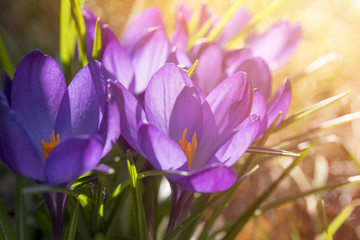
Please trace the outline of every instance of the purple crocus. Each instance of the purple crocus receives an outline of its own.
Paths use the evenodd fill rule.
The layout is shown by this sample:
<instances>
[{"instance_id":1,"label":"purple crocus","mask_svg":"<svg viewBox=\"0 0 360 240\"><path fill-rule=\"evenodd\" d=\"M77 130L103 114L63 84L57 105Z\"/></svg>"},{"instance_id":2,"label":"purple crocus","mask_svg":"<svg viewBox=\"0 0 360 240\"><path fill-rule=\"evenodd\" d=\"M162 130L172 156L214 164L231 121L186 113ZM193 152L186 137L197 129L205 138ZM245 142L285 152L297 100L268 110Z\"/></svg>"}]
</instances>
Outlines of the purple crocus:
<instances>
[{"instance_id":1,"label":"purple crocus","mask_svg":"<svg viewBox=\"0 0 360 240\"><path fill-rule=\"evenodd\" d=\"M26 55L17 68L11 86L11 91L0 92L0 157L14 173L31 178L40 183L47 183L68 188L80 175L94 169L104 155L110 150L120 134L120 120L116 106L113 101L107 99L107 73L101 63L95 61L90 63L78 72L68 87L61 69L54 59L38 50L34 50ZM66 199L66 195L59 193L46 193L45 196L53 221L55 239L61 238L62 220ZM9 78L4 74L4 82L9 82Z\"/></svg>"},{"instance_id":2,"label":"purple crocus","mask_svg":"<svg viewBox=\"0 0 360 240\"><path fill-rule=\"evenodd\" d=\"M122 134L131 146L149 160L156 169L168 171L188 171L188 176L167 176L187 191L208 193L225 190L233 185L237 178L236 173L230 166L240 158L256 137L259 121L256 115L249 115L252 101L252 91L250 81L245 73L237 73L222 82L207 97L203 92L187 75L183 70L172 64L166 64L157 72L152 77L146 89L144 99L144 105L139 101L122 85L113 85L113 95L117 99L124 125Z\"/></svg>"}]
</instances>

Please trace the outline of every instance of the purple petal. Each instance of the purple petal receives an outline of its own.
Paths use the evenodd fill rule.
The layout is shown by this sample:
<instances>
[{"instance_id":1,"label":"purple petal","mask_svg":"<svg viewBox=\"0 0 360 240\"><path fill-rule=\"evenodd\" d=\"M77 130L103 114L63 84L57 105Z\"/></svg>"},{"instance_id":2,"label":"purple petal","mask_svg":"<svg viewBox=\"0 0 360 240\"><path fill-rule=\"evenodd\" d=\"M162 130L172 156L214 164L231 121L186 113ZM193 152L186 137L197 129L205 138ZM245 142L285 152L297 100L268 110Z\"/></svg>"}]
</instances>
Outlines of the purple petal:
<instances>
[{"instance_id":1,"label":"purple petal","mask_svg":"<svg viewBox=\"0 0 360 240\"><path fill-rule=\"evenodd\" d=\"M92 53L93 43L95 35L95 28L97 20L98 17L91 11L89 9L85 8L84 7L81 11L84 18L84 22L86 27L86 31L85 35L86 41L86 48L89 60L90 58L91 60ZM103 25L101 22L100 24L101 28ZM101 34L103 33L102 31ZM102 38L103 40L103 35Z\"/></svg>"},{"instance_id":2,"label":"purple petal","mask_svg":"<svg viewBox=\"0 0 360 240\"><path fill-rule=\"evenodd\" d=\"M241 48L243 49L232 50L225 52L224 56L225 70L227 75L230 76L234 74L241 63L242 63L246 60L253 57L253 52L252 54L251 50L245 48Z\"/></svg>"},{"instance_id":3,"label":"purple petal","mask_svg":"<svg viewBox=\"0 0 360 240\"><path fill-rule=\"evenodd\" d=\"M134 71L130 56L128 54L117 39L114 34L108 26L104 26L102 29L102 52L100 60L104 65L107 70L114 76L112 77L119 81L129 89L135 90L134 89L133 81L134 77Z\"/></svg>"},{"instance_id":4,"label":"purple petal","mask_svg":"<svg viewBox=\"0 0 360 240\"><path fill-rule=\"evenodd\" d=\"M268 62L269 66L272 71L276 71L286 63L291 56L295 50L301 37L301 26L298 24L292 25L287 21L282 21L277 23L265 32L259 35L254 34L249 36L245 41L247 46L255 53L253 54L264 58Z\"/></svg>"},{"instance_id":5,"label":"purple petal","mask_svg":"<svg viewBox=\"0 0 360 240\"><path fill-rule=\"evenodd\" d=\"M188 42L188 33L187 22L184 16L180 15L179 15L177 19L176 26L171 38L172 47L173 46L174 46L178 49L183 50L181 51L186 51Z\"/></svg>"},{"instance_id":6,"label":"purple petal","mask_svg":"<svg viewBox=\"0 0 360 240\"><path fill-rule=\"evenodd\" d=\"M107 105L106 108L105 115L104 115L99 128L98 134L102 136L105 141L102 157L106 155L112 148L115 143L120 136L121 128L121 117L119 111L118 104L117 106L117 101L114 100L111 93L109 92L111 99L108 99Z\"/></svg>"},{"instance_id":7,"label":"purple petal","mask_svg":"<svg viewBox=\"0 0 360 240\"><path fill-rule=\"evenodd\" d=\"M131 146L141 154L144 155L138 143L138 127L139 123L145 120L145 115L144 111L139 102L132 93L121 84L116 85L112 83L110 90L113 98L116 102L118 107L121 120L122 127L121 131L122 135Z\"/></svg>"},{"instance_id":8,"label":"purple petal","mask_svg":"<svg viewBox=\"0 0 360 240\"><path fill-rule=\"evenodd\" d=\"M186 70L189 70L192 65L191 61L190 60L185 52L178 49L173 49L169 55L166 61L168 63L173 63Z\"/></svg>"},{"instance_id":9,"label":"purple petal","mask_svg":"<svg viewBox=\"0 0 360 240\"><path fill-rule=\"evenodd\" d=\"M190 87L194 86L193 85L192 81L183 70L176 66L172 64L166 64L157 72L153 76L150 81L145 93L145 98L144 102L145 106L145 111L147 118L151 125L155 126L159 129L165 133L168 133L171 116L176 102L178 97L182 91L186 86Z\"/></svg>"},{"instance_id":10,"label":"purple petal","mask_svg":"<svg viewBox=\"0 0 360 240\"><path fill-rule=\"evenodd\" d=\"M199 58L199 62L195 71L196 79L198 84L203 91L207 94L213 90L219 83L223 79L221 79L223 71L223 55L221 49L215 45L210 45L207 49L203 51Z\"/></svg>"},{"instance_id":11,"label":"purple petal","mask_svg":"<svg viewBox=\"0 0 360 240\"><path fill-rule=\"evenodd\" d=\"M189 191L195 192L206 193L212 193L225 190L231 187L235 182L237 178L236 172L232 169L222 165L216 164L217 165L212 165L195 172L193 172L188 176L175 180L178 185Z\"/></svg>"},{"instance_id":12,"label":"purple petal","mask_svg":"<svg viewBox=\"0 0 360 240\"><path fill-rule=\"evenodd\" d=\"M3 92L6 97L7 100L10 106L11 106L11 95L12 81L9 75L4 71L3 70L2 76L2 80Z\"/></svg>"},{"instance_id":13,"label":"purple petal","mask_svg":"<svg viewBox=\"0 0 360 240\"><path fill-rule=\"evenodd\" d=\"M201 101L199 96L195 88L184 87L176 100L170 117L168 133L171 139L177 141L181 139L183 134L184 130L187 129L186 140L189 141L191 140L194 133L196 133L197 139L198 141L201 137L202 119L203 115Z\"/></svg>"},{"instance_id":14,"label":"purple petal","mask_svg":"<svg viewBox=\"0 0 360 240\"><path fill-rule=\"evenodd\" d=\"M248 148L252 143L257 135L259 124L259 117L256 115L250 115L247 119L238 126L237 130L233 136L224 143L216 152L214 156L216 160L221 162L227 166L231 166L245 153Z\"/></svg>"},{"instance_id":15,"label":"purple petal","mask_svg":"<svg viewBox=\"0 0 360 240\"><path fill-rule=\"evenodd\" d=\"M123 43L126 49L131 48L132 45L138 42L144 35L148 33L149 29L153 28L157 28L165 31L165 27L162 18L161 13L158 9L154 8L149 8L145 10L127 27L125 32L123 36Z\"/></svg>"},{"instance_id":16,"label":"purple petal","mask_svg":"<svg viewBox=\"0 0 360 240\"><path fill-rule=\"evenodd\" d=\"M276 125L277 126L284 118L290 106L291 98L291 89L290 80L286 79L283 85L278 91L276 94L267 105L268 109L267 116L268 128L270 125L281 111L281 115Z\"/></svg>"},{"instance_id":17,"label":"purple petal","mask_svg":"<svg viewBox=\"0 0 360 240\"><path fill-rule=\"evenodd\" d=\"M219 45L223 46L226 44L235 37L244 29L248 22L251 16L251 15L247 9L242 8L237 10L237 11L231 19L226 25L221 33L218 37L216 41Z\"/></svg>"},{"instance_id":18,"label":"purple petal","mask_svg":"<svg viewBox=\"0 0 360 240\"><path fill-rule=\"evenodd\" d=\"M166 35L164 31L160 30L155 30L150 32L138 41L130 53L135 72L135 93L142 93L146 88L151 77L160 67L164 65L168 57L170 50L169 42Z\"/></svg>"},{"instance_id":19,"label":"purple petal","mask_svg":"<svg viewBox=\"0 0 360 240\"><path fill-rule=\"evenodd\" d=\"M0 90L0 157L9 167L14 173L35 179L44 182L45 180L45 176L42 162L38 151L37 151L27 133L19 121L14 111L8 105L5 95Z\"/></svg>"},{"instance_id":20,"label":"purple petal","mask_svg":"<svg viewBox=\"0 0 360 240\"><path fill-rule=\"evenodd\" d=\"M101 159L101 155L103 150L103 142L100 136L96 135L90 138L86 138L82 139L78 138L69 139L61 143L53 149L45 163L45 172L47 177L48 183L58 185L65 183L69 183L74 181L80 176L94 169Z\"/></svg>"},{"instance_id":21,"label":"purple petal","mask_svg":"<svg viewBox=\"0 0 360 240\"><path fill-rule=\"evenodd\" d=\"M258 57L254 57L246 60L242 63L240 65L237 69L237 71L242 71L246 72L249 76L251 80L252 86L253 88L257 88L263 95L266 100L270 97L271 91L272 82L270 69L266 63L262 58Z\"/></svg>"},{"instance_id":22,"label":"purple petal","mask_svg":"<svg viewBox=\"0 0 360 240\"><path fill-rule=\"evenodd\" d=\"M54 129L56 118L61 100L66 90L66 82L61 69L54 59L38 50L34 50L25 56L17 68L12 85L12 92L11 99L12 107L16 113L19 120L22 124L32 140L38 152L42 152L41 139L48 139Z\"/></svg>"},{"instance_id":23,"label":"purple petal","mask_svg":"<svg viewBox=\"0 0 360 240\"><path fill-rule=\"evenodd\" d=\"M60 133L60 138L67 138L79 135L92 135L97 133L101 121L106 109L106 94L105 85L108 78L106 70L101 63L95 61L90 63L79 71L71 82L65 95L62 100L57 119L55 132Z\"/></svg>"},{"instance_id":24,"label":"purple petal","mask_svg":"<svg viewBox=\"0 0 360 240\"><path fill-rule=\"evenodd\" d=\"M258 115L260 119L260 123L257 136L259 136L263 134L267 128L267 118L266 113L267 115L267 109L266 102L263 96L258 90L254 90L253 93L253 99L251 113L249 114L254 114Z\"/></svg>"},{"instance_id":25,"label":"purple petal","mask_svg":"<svg viewBox=\"0 0 360 240\"><path fill-rule=\"evenodd\" d=\"M230 132L237 126L249 115L251 108L252 94L252 90L250 82L248 77L246 73L239 72L221 82L207 97L206 100L209 104L214 118L216 129L219 135L226 135Z\"/></svg>"},{"instance_id":26,"label":"purple petal","mask_svg":"<svg viewBox=\"0 0 360 240\"><path fill-rule=\"evenodd\" d=\"M187 159L184 153L179 144L171 139L164 133L160 130L150 125L146 124L142 124L139 126L138 135L139 143L141 147L147 158L156 169L163 170L176 170L183 171L188 169L187 163Z\"/></svg>"}]
</instances>

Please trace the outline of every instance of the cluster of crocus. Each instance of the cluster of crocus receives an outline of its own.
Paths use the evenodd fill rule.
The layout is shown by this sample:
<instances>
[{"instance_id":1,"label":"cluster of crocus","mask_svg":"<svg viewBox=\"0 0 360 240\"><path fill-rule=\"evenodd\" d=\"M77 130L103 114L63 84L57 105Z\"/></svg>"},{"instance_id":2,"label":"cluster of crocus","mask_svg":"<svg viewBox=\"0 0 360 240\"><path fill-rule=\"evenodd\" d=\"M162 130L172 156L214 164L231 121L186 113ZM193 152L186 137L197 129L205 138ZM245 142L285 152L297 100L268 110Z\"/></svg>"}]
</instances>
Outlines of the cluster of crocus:
<instances>
[{"instance_id":1,"label":"cluster of crocus","mask_svg":"<svg viewBox=\"0 0 360 240\"><path fill-rule=\"evenodd\" d=\"M121 129L122 136L131 147L147 159L154 168L174 173L167 177L184 191L210 193L226 190L234 184L239 176L231 167L246 151L255 140L261 137L276 118L279 122L283 119L290 105L291 91L288 80L271 99L271 73L283 65L294 51L300 36L300 28L285 21L278 23L261 35L251 34L245 39L245 48L228 50L225 46L247 25L251 15L245 10L241 9L236 12L228 24L219 30L221 19L217 19L204 4L197 24L191 23L191 14L184 5L179 8L176 27L172 36L168 39L160 12L152 7L146 10L125 30L122 45L107 25L100 23L102 46L98 61L92 61L78 72L68 87L59 65L50 57L37 50L30 52L18 66L13 81L4 73L3 77L4 89L0 96L0 158L17 174L32 178L41 183L47 183L68 188L79 176L95 168L103 156L107 154L119 138ZM62 195L51 194L45 195L54 222L54 228L60 228L66 198ZM84 8L83 13L86 26L86 41L89 59L95 35L97 17L90 11ZM198 60L198 66L191 65Z\"/></svg>"},{"instance_id":2,"label":"cluster of crocus","mask_svg":"<svg viewBox=\"0 0 360 240\"><path fill-rule=\"evenodd\" d=\"M103 156L109 152L120 134L120 120L116 104L107 98L108 91L107 86L108 73L100 62L95 61L90 63L78 72L68 87L60 67L55 60L38 50L34 50L25 56L19 65L12 81L6 73L3 73L4 93L0 92L0 157L11 169L14 173L32 178L40 183L47 183L68 188L78 177L95 168ZM61 225L66 195L56 194L45 195L54 224L55 238L61 236Z\"/></svg>"}]
</instances>

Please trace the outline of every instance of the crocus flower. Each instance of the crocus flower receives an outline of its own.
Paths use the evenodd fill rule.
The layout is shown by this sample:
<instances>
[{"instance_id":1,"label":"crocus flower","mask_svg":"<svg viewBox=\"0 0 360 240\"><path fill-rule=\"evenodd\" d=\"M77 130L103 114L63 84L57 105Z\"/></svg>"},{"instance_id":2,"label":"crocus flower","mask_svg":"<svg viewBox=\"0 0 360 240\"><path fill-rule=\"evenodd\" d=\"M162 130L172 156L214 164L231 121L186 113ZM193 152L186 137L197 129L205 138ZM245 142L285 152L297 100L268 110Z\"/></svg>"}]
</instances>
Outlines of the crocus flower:
<instances>
[{"instance_id":1,"label":"crocus flower","mask_svg":"<svg viewBox=\"0 0 360 240\"><path fill-rule=\"evenodd\" d=\"M82 174L94 169L102 157L110 150L120 133L120 120L116 106L111 100L107 99L107 73L100 62L93 61L79 71L67 88L65 79L61 69L55 60L38 50L34 50L25 56L17 68L11 86L11 91L0 92L0 157L14 173L34 179L38 182L67 187ZM66 197L62 194L45 194L54 225L54 238L61 236L62 220ZM4 82L8 82L9 78L5 76ZM11 107L7 98L11 99Z\"/></svg>"},{"instance_id":2,"label":"crocus flower","mask_svg":"<svg viewBox=\"0 0 360 240\"><path fill-rule=\"evenodd\" d=\"M249 115L251 108L252 91L250 81L245 73L237 73L222 82L207 97L203 92L188 76L183 70L172 64L167 64L153 75L146 89L144 99L144 105L129 91L122 85L113 85L113 95L117 99L124 125L122 133L124 137L132 147L148 159L156 169L177 172L184 171L188 172L188 176L168 176L185 190L208 193L225 190L234 184L236 180L236 172L229 167L240 158L253 141L256 136L259 121L256 115Z\"/></svg>"}]
</instances>

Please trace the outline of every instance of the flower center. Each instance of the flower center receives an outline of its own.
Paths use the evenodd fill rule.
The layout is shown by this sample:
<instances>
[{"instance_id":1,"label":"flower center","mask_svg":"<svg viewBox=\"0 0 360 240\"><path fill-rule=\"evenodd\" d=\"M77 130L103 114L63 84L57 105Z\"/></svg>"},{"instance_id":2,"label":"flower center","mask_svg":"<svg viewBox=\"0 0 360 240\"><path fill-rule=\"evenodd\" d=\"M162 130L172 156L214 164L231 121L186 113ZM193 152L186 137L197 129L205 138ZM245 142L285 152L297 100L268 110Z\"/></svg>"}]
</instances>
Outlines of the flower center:
<instances>
[{"instance_id":1,"label":"flower center","mask_svg":"<svg viewBox=\"0 0 360 240\"><path fill-rule=\"evenodd\" d=\"M56 136L56 140L55 137L54 130L53 130L50 137L50 142L46 142L43 140L42 139L42 144L43 152L46 160L48 157L48 156L53 149L59 144L60 138L60 134L57 134Z\"/></svg>"},{"instance_id":2,"label":"flower center","mask_svg":"<svg viewBox=\"0 0 360 240\"><path fill-rule=\"evenodd\" d=\"M187 129L185 129L182 136L182 139L179 140L179 144L186 156L188 163L188 169L190 170L195 154L195 153L197 146L197 142L196 133L194 132L191 142L187 142L185 139L186 133L187 133Z\"/></svg>"}]
</instances>

